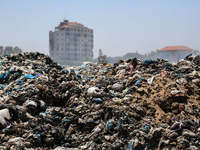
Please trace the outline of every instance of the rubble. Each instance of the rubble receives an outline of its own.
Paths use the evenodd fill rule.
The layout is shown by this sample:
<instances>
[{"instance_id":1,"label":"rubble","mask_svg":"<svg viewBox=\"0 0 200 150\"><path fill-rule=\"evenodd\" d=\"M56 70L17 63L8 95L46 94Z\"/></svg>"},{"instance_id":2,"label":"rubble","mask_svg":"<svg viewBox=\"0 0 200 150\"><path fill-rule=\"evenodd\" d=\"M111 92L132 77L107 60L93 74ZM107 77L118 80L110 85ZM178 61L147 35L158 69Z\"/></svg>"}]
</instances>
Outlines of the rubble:
<instances>
[{"instance_id":1,"label":"rubble","mask_svg":"<svg viewBox=\"0 0 200 150\"><path fill-rule=\"evenodd\" d=\"M0 75L0 91L1 95L0 100L0 149L52 149L59 150L91 149L114 150L127 149L131 150L136 149L200 149L200 128L199 124L200 96L200 69L199 64L200 60L200 56L190 55L176 64L172 64L166 60L159 59L155 60L146 60L142 61L136 58L125 60L121 60L113 65L105 63L102 64L90 63L85 64L79 67L64 67L53 61L50 57L40 53L32 52L28 53L11 54L1 58Z\"/></svg>"}]
</instances>

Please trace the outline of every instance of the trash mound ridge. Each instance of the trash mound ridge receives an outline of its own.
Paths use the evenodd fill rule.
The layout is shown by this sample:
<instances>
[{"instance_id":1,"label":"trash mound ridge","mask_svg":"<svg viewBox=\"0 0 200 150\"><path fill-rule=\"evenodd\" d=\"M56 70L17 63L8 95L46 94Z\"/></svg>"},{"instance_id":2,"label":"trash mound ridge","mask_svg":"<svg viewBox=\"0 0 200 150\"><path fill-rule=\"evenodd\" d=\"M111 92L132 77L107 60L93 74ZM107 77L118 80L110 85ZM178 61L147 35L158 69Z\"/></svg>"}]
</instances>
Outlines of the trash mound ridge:
<instances>
[{"instance_id":1,"label":"trash mound ridge","mask_svg":"<svg viewBox=\"0 0 200 150\"><path fill-rule=\"evenodd\" d=\"M136 149L200 149L200 143L199 111L200 107L200 56L191 54L187 56L182 60L177 63L172 63L162 59L141 61L136 58L124 60L121 60L113 65L105 63L101 64L92 63L88 63L78 67L64 67L53 61L50 57L40 53L34 52L29 53L11 54L0 58L0 91L1 95L0 100L0 149L53 149L57 150L100 149L118 150L123 149L131 150Z\"/></svg>"}]
</instances>

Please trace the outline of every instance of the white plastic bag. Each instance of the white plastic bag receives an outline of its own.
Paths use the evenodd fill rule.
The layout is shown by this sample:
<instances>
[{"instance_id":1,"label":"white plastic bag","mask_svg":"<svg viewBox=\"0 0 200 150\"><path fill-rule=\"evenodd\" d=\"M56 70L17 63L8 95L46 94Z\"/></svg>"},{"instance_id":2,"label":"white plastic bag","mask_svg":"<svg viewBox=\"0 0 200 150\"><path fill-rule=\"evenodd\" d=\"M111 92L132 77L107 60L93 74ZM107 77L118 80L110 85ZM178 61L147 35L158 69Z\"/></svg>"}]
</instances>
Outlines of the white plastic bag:
<instances>
[{"instance_id":1,"label":"white plastic bag","mask_svg":"<svg viewBox=\"0 0 200 150\"><path fill-rule=\"evenodd\" d=\"M5 118L9 120L11 119L10 114L8 109L7 108L5 109L0 110L0 122L4 127L6 125L6 121Z\"/></svg>"}]
</instances>

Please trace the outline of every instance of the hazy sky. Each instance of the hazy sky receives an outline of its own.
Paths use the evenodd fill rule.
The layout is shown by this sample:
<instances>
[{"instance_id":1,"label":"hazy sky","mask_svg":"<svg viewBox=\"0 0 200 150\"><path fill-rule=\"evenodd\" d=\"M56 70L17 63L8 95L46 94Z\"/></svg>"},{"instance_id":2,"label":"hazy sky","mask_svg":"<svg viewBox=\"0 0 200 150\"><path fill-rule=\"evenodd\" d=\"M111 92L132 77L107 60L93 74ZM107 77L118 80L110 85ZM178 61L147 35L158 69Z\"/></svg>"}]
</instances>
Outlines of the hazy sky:
<instances>
[{"instance_id":1,"label":"hazy sky","mask_svg":"<svg viewBox=\"0 0 200 150\"><path fill-rule=\"evenodd\" d=\"M38 51L47 54L49 53L49 31L54 29L59 23L65 19L69 20L71 22L79 22L90 28L94 29L94 56L97 57L99 49L102 49L104 54L111 56L118 56L126 54L128 52L133 52L137 51L142 54L162 48L166 46L184 45L194 49L200 50L200 0L31 0L0 0L0 46L17 46L23 49L23 51Z\"/></svg>"}]
</instances>

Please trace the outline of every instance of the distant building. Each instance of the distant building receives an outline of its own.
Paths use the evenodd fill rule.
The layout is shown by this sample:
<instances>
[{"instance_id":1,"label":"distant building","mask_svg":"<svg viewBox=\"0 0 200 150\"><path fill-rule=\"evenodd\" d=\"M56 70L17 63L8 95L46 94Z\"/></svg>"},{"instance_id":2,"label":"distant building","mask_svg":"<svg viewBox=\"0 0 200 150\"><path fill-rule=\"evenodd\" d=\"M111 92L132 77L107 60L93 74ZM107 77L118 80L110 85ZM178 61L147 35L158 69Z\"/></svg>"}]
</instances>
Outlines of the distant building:
<instances>
[{"instance_id":1,"label":"distant building","mask_svg":"<svg viewBox=\"0 0 200 150\"><path fill-rule=\"evenodd\" d=\"M161 49L157 50L158 54L158 57L164 59L168 59L170 63L171 62L175 62L186 57L189 54L193 53L193 49L190 48L186 46L168 46L166 47L165 47Z\"/></svg>"},{"instance_id":2,"label":"distant building","mask_svg":"<svg viewBox=\"0 0 200 150\"><path fill-rule=\"evenodd\" d=\"M4 55L4 53L3 46L0 46L0 56Z\"/></svg>"},{"instance_id":3,"label":"distant building","mask_svg":"<svg viewBox=\"0 0 200 150\"><path fill-rule=\"evenodd\" d=\"M88 28L81 24L76 22L70 22L67 20L62 21L56 28L55 26L55 31L50 31L49 34L49 49L50 57L51 57L56 61L63 59L61 60L67 60L76 61L80 62L89 60L93 58L93 29Z\"/></svg>"},{"instance_id":4,"label":"distant building","mask_svg":"<svg viewBox=\"0 0 200 150\"><path fill-rule=\"evenodd\" d=\"M106 62L106 57L108 56L104 55L103 56L103 52L100 48L99 50L98 63L101 63L99 64Z\"/></svg>"}]
</instances>

